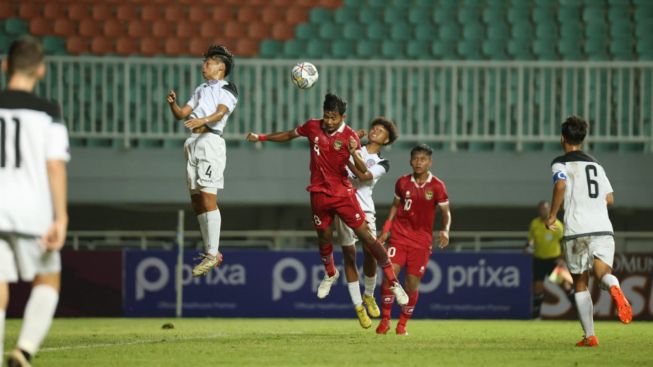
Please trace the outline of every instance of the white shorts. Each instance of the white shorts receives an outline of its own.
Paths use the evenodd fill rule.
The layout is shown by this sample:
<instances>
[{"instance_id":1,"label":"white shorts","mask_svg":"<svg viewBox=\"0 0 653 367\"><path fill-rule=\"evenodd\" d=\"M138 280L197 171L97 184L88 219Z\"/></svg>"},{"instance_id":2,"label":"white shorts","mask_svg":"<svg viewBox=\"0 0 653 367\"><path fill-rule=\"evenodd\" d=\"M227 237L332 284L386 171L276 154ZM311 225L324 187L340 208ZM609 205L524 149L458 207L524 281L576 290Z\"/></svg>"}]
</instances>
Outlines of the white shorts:
<instances>
[{"instance_id":1,"label":"white shorts","mask_svg":"<svg viewBox=\"0 0 653 367\"><path fill-rule=\"evenodd\" d=\"M40 238L22 237L4 234L0 236L0 281L12 283L17 282L19 274L21 280L29 282L33 280L36 275L45 274L57 273L61 272L61 260L59 251L45 251L40 242Z\"/></svg>"},{"instance_id":2,"label":"white shorts","mask_svg":"<svg viewBox=\"0 0 653 367\"><path fill-rule=\"evenodd\" d=\"M187 173L187 184L189 191L195 192L205 188L224 189L224 171L226 164L226 145L224 140L221 136L211 133L204 133L202 134L192 134L185 142L184 147L184 151L187 163L186 171Z\"/></svg>"},{"instance_id":3,"label":"white shorts","mask_svg":"<svg viewBox=\"0 0 653 367\"><path fill-rule=\"evenodd\" d=\"M562 241L563 249L566 263L571 274L580 274L593 268L593 258L597 258L612 268L613 263L615 248L614 236L606 235L600 236L588 236Z\"/></svg>"},{"instance_id":4,"label":"white shorts","mask_svg":"<svg viewBox=\"0 0 653 367\"><path fill-rule=\"evenodd\" d=\"M335 226L336 235L334 239L334 243L343 246L354 246L358 239L353 230L345 224L339 216L335 216L334 220ZM366 217L366 221L369 229L372 236L376 238L376 225L375 218L374 214L369 213L365 213Z\"/></svg>"}]
</instances>

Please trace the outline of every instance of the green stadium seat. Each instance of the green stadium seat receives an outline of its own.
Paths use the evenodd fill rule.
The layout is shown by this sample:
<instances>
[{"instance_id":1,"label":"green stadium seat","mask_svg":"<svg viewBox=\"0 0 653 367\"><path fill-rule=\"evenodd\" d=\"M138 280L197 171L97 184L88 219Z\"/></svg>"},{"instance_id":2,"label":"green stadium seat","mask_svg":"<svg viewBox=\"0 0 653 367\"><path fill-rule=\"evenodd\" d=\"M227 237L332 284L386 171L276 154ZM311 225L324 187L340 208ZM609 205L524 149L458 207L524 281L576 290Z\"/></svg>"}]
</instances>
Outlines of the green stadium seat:
<instances>
[{"instance_id":1,"label":"green stadium seat","mask_svg":"<svg viewBox=\"0 0 653 367\"><path fill-rule=\"evenodd\" d=\"M12 41L12 37L2 32L0 32L0 50L4 50L3 51L8 49Z\"/></svg>"},{"instance_id":2,"label":"green stadium seat","mask_svg":"<svg viewBox=\"0 0 653 367\"><path fill-rule=\"evenodd\" d=\"M610 38L622 38L631 37L633 34L633 30L630 21L624 21L626 22L613 23L610 28Z\"/></svg>"},{"instance_id":3,"label":"green stadium seat","mask_svg":"<svg viewBox=\"0 0 653 367\"><path fill-rule=\"evenodd\" d=\"M412 32L412 27L407 23L397 22L399 23L393 23L390 28L390 39L395 40L406 41L412 38L411 30Z\"/></svg>"},{"instance_id":4,"label":"green stadium seat","mask_svg":"<svg viewBox=\"0 0 653 367\"><path fill-rule=\"evenodd\" d=\"M531 40L534 36L534 29L532 25L529 21L522 21L513 24L510 31L513 39L525 40Z\"/></svg>"},{"instance_id":5,"label":"green stadium seat","mask_svg":"<svg viewBox=\"0 0 653 367\"><path fill-rule=\"evenodd\" d=\"M583 39L583 29L580 22L566 22L562 23L559 29L560 33L559 37L564 40L571 41L576 41L578 42Z\"/></svg>"},{"instance_id":6,"label":"green stadium seat","mask_svg":"<svg viewBox=\"0 0 653 367\"><path fill-rule=\"evenodd\" d=\"M536 26L535 33L537 39L544 40L554 41L558 38L557 31L556 27L554 23L541 23Z\"/></svg>"},{"instance_id":7,"label":"green stadium seat","mask_svg":"<svg viewBox=\"0 0 653 367\"><path fill-rule=\"evenodd\" d=\"M482 21L482 14L480 8L472 7L459 7L457 19L463 25L467 26L468 23L476 23Z\"/></svg>"},{"instance_id":8,"label":"green stadium seat","mask_svg":"<svg viewBox=\"0 0 653 367\"><path fill-rule=\"evenodd\" d=\"M578 7L567 7L563 6L563 7L558 8L557 18L562 25L564 22L577 21L581 21L581 9Z\"/></svg>"},{"instance_id":9,"label":"green stadium seat","mask_svg":"<svg viewBox=\"0 0 653 367\"><path fill-rule=\"evenodd\" d=\"M334 17L336 23L341 24L347 24L352 22L356 22L358 19L358 9L350 7L341 7L336 10Z\"/></svg>"},{"instance_id":10,"label":"green stadium seat","mask_svg":"<svg viewBox=\"0 0 653 367\"><path fill-rule=\"evenodd\" d=\"M420 23L415 25L415 39L421 41L430 41L437 36L436 29L432 24L426 22Z\"/></svg>"},{"instance_id":11,"label":"green stadium seat","mask_svg":"<svg viewBox=\"0 0 653 367\"><path fill-rule=\"evenodd\" d=\"M585 37L587 38L591 37L602 38L608 39L608 24L604 21L592 21L587 23L586 21L584 29Z\"/></svg>"},{"instance_id":12,"label":"green stadium seat","mask_svg":"<svg viewBox=\"0 0 653 367\"><path fill-rule=\"evenodd\" d=\"M503 40L508 39L510 35L510 31L509 27L506 23L500 22L493 22L495 23L488 24L486 32L488 39L495 40Z\"/></svg>"},{"instance_id":13,"label":"green stadium seat","mask_svg":"<svg viewBox=\"0 0 653 367\"><path fill-rule=\"evenodd\" d=\"M535 7L532 12L533 20L536 24L543 23L548 23L555 20L556 14L554 8L550 7Z\"/></svg>"},{"instance_id":14,"label":"green stadium seat","mask_svg":"<svg viewBox=\"0 0 653 367\"><path fill-rule=\"evenodd\" d=\"M584 3L583 0L558 0L560 5L564 7L580 7L585 4Z\"/></svg>"},{"instance_id":15,"label":"green stadium seat","mask_svg":"<svg viewBox=\"0 0 653 367\"><path fill-rule=\"evenodd\" d=\"M632 43L632 39L628 38L620 39L616 38L611 40L609 47L610 52L615 60L620 60L625 61L632 60L633 58L634 49Z\"/></svg>"},{"instance_id":16,"label":"green stadium seat","mask_svg":"<svg viewBox=\"0 0 653 367\"><path fill-rule=\"evenodd\" d=\"M341 25L334 23L329 22L325 22L320 24L319 31L319 37L326 40L334 40L342 36L342 29Z\"/></svg>"},{"instance_id":17,"label":"green stadium seat","mask_svg":"<svg viewBox=\"0 0 653 367\"><path fill-rule=\"evenodd\" d=\"M382 20L382 12L377 8L364 7L359 10L358 15L360 22L367 24L378 22Z\"/></svg>"},{"instance_id":18,"label":"green stadium seat","mask_svg":"<svg viewBox=\"0 0 653 367\"><path fill-rule=\"evenodd\" d=\"M530 60L535 59L531 50L531 46L532 42L530 40L512 39L507 43L507 50L510 56L511 55L513 59L522 60Z\"/></svg>"},{"instance_id":19,"label":"green stadium seat","mask_svg":"<svg viewBox=\"0 0 653 367\"><path fill-rule=\"evenodd\" d=\"M306 43L305 56L309 58L322 58L328 53L329 47L328 42L320 39L316 39Z\"/></svg>"},{"instance_id":20,"label":"green stadium seat","mask_svg":"<svg viewBox=\"0 0 653 367\"><path fill-rule=\"evenodd\" d=\"M387 39L387 27L384 23L380 22L375 22L377 23L372 23L368 25L367 30L367 38L371 40L379 40L379 41Z\"/></svg>"},{"instance_id":21,"label":"green stadium seat","mask_svg":"<svg viewBox=\"0 0 653 367\"><path fill-rule=\"evenodd\" d=\"M491 39L483 41L482 50L487 59L494 60L506 60L510 59L510 58L506 50L506 45L505 40L499 39Z\"/></svg>"},{"instance_id":22,"label":"green stadium seat","mask_svg":"<svg viewBox=\"0 0 653 367\"><path fill-rule=\"evenodd\" d=\"M355 56L355 45L354 41L342 39L332 41L331 46L331 55L335 58L341 59L352 58Z\"/></svg>"},{"instance_id":23,"label":"green stadium seat","mask_svg":"<svg viewBox=\"0 0 653 367\"><path fill-rule=\"evenodd\" d=\"M465 59L470 60L481 60L485 59L485 58L482 52L482 45L480 40L464 40L460 42L459 41L457 49L459 54Z\"/></svg>"},{"instance_id":24,"label":"green stadium seat","mask_svg":"<svg viewBox=\"0 0 653 367\"><path fill-rule=\"evenodd\" d=\"M426 41L422 41L410 40L407 45L406 52L407 56L412 59L428 59L432 58L431 51L431 46L430 42Z\"/></svg>"},{"instance_id":25,"label":"green stadium seat","mask_svg":"<svg viewBox=\"0 0 653 367\"><path fill-rule=\"evenodd\" d=\"M609 22L612 24L624 22L630 22L630 11L629 7L619 7L610 7L607 14Z\"/></svg>"},{"instance_id":26,"label":"green stadium seat","mask_svg":"<svg viewBox=\"0 0 653 367\"><path fill-rule=\"evenodd\" d=\"M389 40L391 41L386 41L382 43L381 48L381 55L388 59L405 59L405 42L394 40Z\"/></svg>"},{"instance_id":27,"label":"green stadium seat","mask_svg":"<svg viewBox=\"0 0 653 367\"><path fill-rule=\"evenodd\" d=\"M653 46L651 43L650 39L644 38L639 38L637 41L636 46L638 57L641 60L653 60Z\"/></svg>"},{"instance_id":28,"label":"green stadium seat","mask_svg":"<svg viewBox=\"0 0 653 367\"><path fill-rule=\"evenodd\" d=\"M607 43L605 38L598 37L596 38L586 38L584 45L584 50L590 60L605 60L609 59Z\"/></svg>"},{"instance_id":29,"label":"green stadium seat","mask_svg":"<svg viewBox=\"0 0 653 367\"><path fill-rule=\"evenodd\" d=\"M264 58L271 58L280 57L282 54L282 48L281 43L275 40L263 40L260 45L259 55Z\"/></svg>"},{"instance_id":30,"label":"green stadium seat","mask_svg":"<svg viewBox=\"0 0 653 367\"><path fill-rule=\"evenodd\" d=\"M478 40L483 39L485 34L485 30L482 23L478 22L471 22L466 24L462 27L463 31L463 38L466 40Z\"/></svg>"},{"instance_id":31,"label":"green stadium seat","mask_svg":"<svg viewBox=\"0 0 653 367\"><path fill-rule=\"evenodd\" d=\"M387 8L384 12L382 17L384 22L390 25L400 22L407 22L408 18L408 10L403 8Z\"/></svg>"},{"instance_id":32,"label":"green stadium seat","mask_svg":"<svg viewBox=\"0 0 653 367\"><path fill-rule=\"evenodd\" d=\"M431 47L433 55L438 59L449 60L458 59L457 50L457 41L441 39L437 39L432 42Z\"/></svg>"},{"instance_id":33,"label":"green stadium seat","mask_svg":"<svg viewBox=\"0 0 653 367\"><path fill-rule=\"evenodd\" d=\"M285 58L289 58L293 59L302 57L306 51L306 47L307 43L302 40L289 40L283 43L283 54Z\"/></svg>"},{"instance_id":34,"label":"green stadium seat","mask_svg":"<svg viewBox=\"0 0 653 367\"><path fill-rule=\"evenodd\" d=\"M318 34L318 26L310 23L303 23L295 27L295 38L302 40L310 40L315 38Z\"/></svg>"},{"instance_id":35,"label":"green stadium seat","mask_svg":"<svg viewBox=\"0 0 653 367\"><path fill-rule=\"evenodd\" d=\"M585 7L582 14L582 20L587 23L591 22L604 23L606 22L605 8L601 7Z\"/></svg>"},{"instance_id":36,"label":"green stadium seat","mask_svg":"<svg viewBox=\"0 0 653 367\"><path fill-rule=\"evenodd\" d=\"M367 59L371 58L376 57L380 54L380 44L378 41L374 41L363 39L365 40L358 40L356 43L356 56Z\"/></svg>"},{"instance_id":37,"label":"green stadium seat","mask_svg":"<svg viewBox=\"0 0 653 367\"><path fill-rule=\"evenodd\" d=\"M309 21L312 23L316 24L320 24L333 21L333 12L323 8L312 8L309 12Z\"/></svg>"},{"instance_id":38,"label":"green stadium seat","mask_svg":"<svg viewBox=\"0 0 653 367\"><path fill-rule=\"evenodd\" d=\"M653 4L652 2L650 7L638 7L636 11L635 11L633 15L636 23L647 22L651 21L653 18Z\"/></svg>"},{"instance_id":39,"label":"green stadium seat","mask_svg":"<svg viewBox=\"0 0 653 367\"><path fill-rule=\"evenodd\" d=\"M495 23L504 22L505 20L505 9L502 7L488 7L483 10L482 15L482 19L486 24L490 25Z\"/></svg>"},{"instance_id":40,"label":"green stadium seat","mask_svg":"<svg viewBox=\"0 0 653 367\"><path fill-rule=\"evenodd\" d=\"M367 0L367 5L371 7L385 8L387 6L387 2L384 0Z\"/></svg>"},{"instance_id":41,"label":"green stadium seat","mask_svg":"<svg viewBox=\"0 0 653 367\"><path fill-rule=\"evenodd\" d=\"M532 48L533 46L533 52L537 59L542 60L557 60L559 59L555 45L550 39L536 39L533 43Z\"/></svg>"},{"instance_id":42,"label":"green stadium seat","mask_svg":"<svg viewBox=\"0 0 653 367\"><path fill-rule=\"evenodd\" d=\"M558 42L558 50L560 55L563 60L583 60L584 56L582 50L578 41L574 40L570 40L560 39Z\"/></svg>"},{"instance_id":43,"label":"green stadium seat","mask_svg":"<svg viewBox=\"0 0 653 367\"><path fill-rule=\"evenodd\" d=\"M4 28L5 32L9 35L17 36L29 33L28 32L28 23L20 19L16 18L8 18L4 20Z\"/></svg>"},{"instance_id":44,"label":"green stadium seat","mask_svg":"<svg viewBox=\"0 0 653 367\"><path fill-rule=\"evenodd\" d=\"M359 23L351 22L343 25L343 30L342 28L343 36L344 38L350 40L357 40L362 37L360 36L364 34L365 34L365 28Z\"/></svg>"},{"instance_id":45,"label":"green stadium seat","mask_svg":"<svg viewBox=\"0 0 653 367\"><path fill-rule=\"evenodd\" d=\"M461 27L456 23L446 23L439 26L439 37L440 39L449 41L454 40L458 40L460 37Z\"/></svg>"},{"instance_id":46,"label":"green stadium seat","mask_svg":"<svg viewBox=\"0 0 653 367\"><path fill-rule=\"evenodd\" d=\"M433 9L433 19L434 23L441 25L442 24L454 22L457 15L457 8L443 8L439 7Z\"/></svg>"},{"instance_id":47,"label":"green stadium seat","mask_svg":"<svg viewBox=\"0 0 653 367\"><path fill-rule=\"evenodd\" d=\"M409 9L408 14L408 21L412 24L418 25L422 24L426 24L431 22L431 8L414 7Z\"/></svg>"},{"instance_id":48,"label":"green stadium seat","mask_svg":"<svg viewBox=\"0 0 653 367\"><path fill-rule=\"evenodd\" d=\"M63 38L52 36L47 36L42 38L43 48L45 53L51 55L62 55L67 53L66 50L65 40Z\"/></svg>"},{"instance_id":49,"label":"green stadium seat","mask_svg":"<svg viewBox=\"0 0 653 367\"><path fill-rule=\"evenodd\" d=\"M526 7L518 7L513 4L513 5L508 8L507 12L507 16L508 22L514 25L515 24L523 22L529 22L531 18L531 9Z\"/></svg>"}]
</instances>

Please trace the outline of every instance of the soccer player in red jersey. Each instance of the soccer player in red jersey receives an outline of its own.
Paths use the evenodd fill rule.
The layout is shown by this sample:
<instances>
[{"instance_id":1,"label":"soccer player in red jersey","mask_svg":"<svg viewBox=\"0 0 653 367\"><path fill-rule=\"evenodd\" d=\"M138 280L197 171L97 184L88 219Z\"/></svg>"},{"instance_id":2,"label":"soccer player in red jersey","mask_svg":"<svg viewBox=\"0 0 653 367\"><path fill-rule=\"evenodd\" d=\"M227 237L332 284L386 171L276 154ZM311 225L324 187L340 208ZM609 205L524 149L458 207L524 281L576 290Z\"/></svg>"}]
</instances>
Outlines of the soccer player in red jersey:
<instances>
[{"instance_id":1,"label":"soccer player in red jersey","mask_svg":"<svg viewBox=\"0 0 653 367\"><path fill-rule=\"evenodd\" d=\"M451 222L451 217L447 192L445 184L430 172L432 164L432 149L424 143L412 148L410 162L413 172L398 179L395 185L395 197L387 220L384 225L382 234L379 238L379 242L384 243L391 234L387 251L393 265L394 273L398 275L402 268L406 268L405 289L409 297L408 305L402 306L400 319L395 332L399 335L407 335L406 324L412 315L418 298L418 287L431 254L433 226L436 215L436 208L439 207L442 213L442 229L439 233L439 248L445 248L449 242L449 230ZM376 330L377 334L386 334L390 328L390 323L393 295L389 288L388 283L384 280L381 291L382 299L382 319Z\"/></svg>"},{"instance_id":2,"label":"soccer player in red jersey","mask_svg":"<svg viewBox=\"0 0 653 367\"><path fill-rule=\"evenodd\" d=\"M273 133L268 135L249 133L246 139L251 142L264 141L285 142L303 135L310 140L310 168L311 174L310 185L306 188L310 193L313 216L313 223L317 233L319 249L326 272L325 276L318 288L318 298L325 298L329 293L331 287L340 275L333 262L333 223L334 215L338 215L354 232L370 251L381 267L388 282L388 291L395 296L398 304L403 305L408 304L408 297L397 280L387 253L381 243L377 241L369 231L365 215L355 195L356 191L349 179L346 167L350 157L353 157L356 168L363 173L367 172L367 166L357 151L361 148L359 136L345 123L346 102L338 96L330 93L325 96L323 107L323 119L310 119L295 129L289 131Z\"/></svg>"}]
</instances>

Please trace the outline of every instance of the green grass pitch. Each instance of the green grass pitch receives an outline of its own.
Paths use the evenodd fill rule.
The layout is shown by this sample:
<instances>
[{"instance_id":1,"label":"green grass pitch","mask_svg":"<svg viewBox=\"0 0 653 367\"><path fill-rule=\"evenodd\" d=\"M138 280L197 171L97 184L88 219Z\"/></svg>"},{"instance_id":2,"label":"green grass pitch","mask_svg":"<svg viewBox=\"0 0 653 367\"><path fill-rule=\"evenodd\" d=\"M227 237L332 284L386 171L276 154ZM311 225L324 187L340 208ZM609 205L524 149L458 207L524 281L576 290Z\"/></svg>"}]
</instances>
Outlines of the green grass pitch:
<instances>
[{"instance_id":1,"label":"green grass pitch","mask_svg":"<svg viewBox=\"0 0 653 367\"><path fill-rule=\"evenodd\" d=\"M375 334L376 320L372 328L365 330L359 327L356 319L205 319L56 319L40 352L32 363L36 366L303 366L467 366L622 366L644 366L653 364L653 323L636 321L628 326L615 322L597 322L595 326L601 344L596 348L578 348L573 345L583 335L579 323L574 321L513 321L411 320L408 325L409 337L394 336L394 322L392 332L384 336ZM21 320L7 319L5 353L15 344ZM169 322L174 324L174 329L162 329L162 325Z\"/></svg>"}]
</instances>

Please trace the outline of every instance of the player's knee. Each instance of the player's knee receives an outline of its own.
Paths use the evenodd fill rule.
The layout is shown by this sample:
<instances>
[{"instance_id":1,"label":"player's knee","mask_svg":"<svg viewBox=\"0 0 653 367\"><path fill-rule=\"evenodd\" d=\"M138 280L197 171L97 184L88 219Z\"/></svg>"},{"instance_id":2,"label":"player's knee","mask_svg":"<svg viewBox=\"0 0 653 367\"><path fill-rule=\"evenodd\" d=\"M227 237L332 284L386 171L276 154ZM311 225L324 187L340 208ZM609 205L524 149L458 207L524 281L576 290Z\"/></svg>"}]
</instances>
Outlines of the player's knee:
<instances>
[{"instance_id":1,"label":"player's knee","mask_svg":"<svg viewBox=\"0 0 653 367\"><path fill-rule=\"evenodd\" d=\"M343 256L343 260L346 266L347 265L355 265L356 261L356 254L355 247L353 246L345 246L343 247L342 248Z\"/></svg>"}]
</instances>

